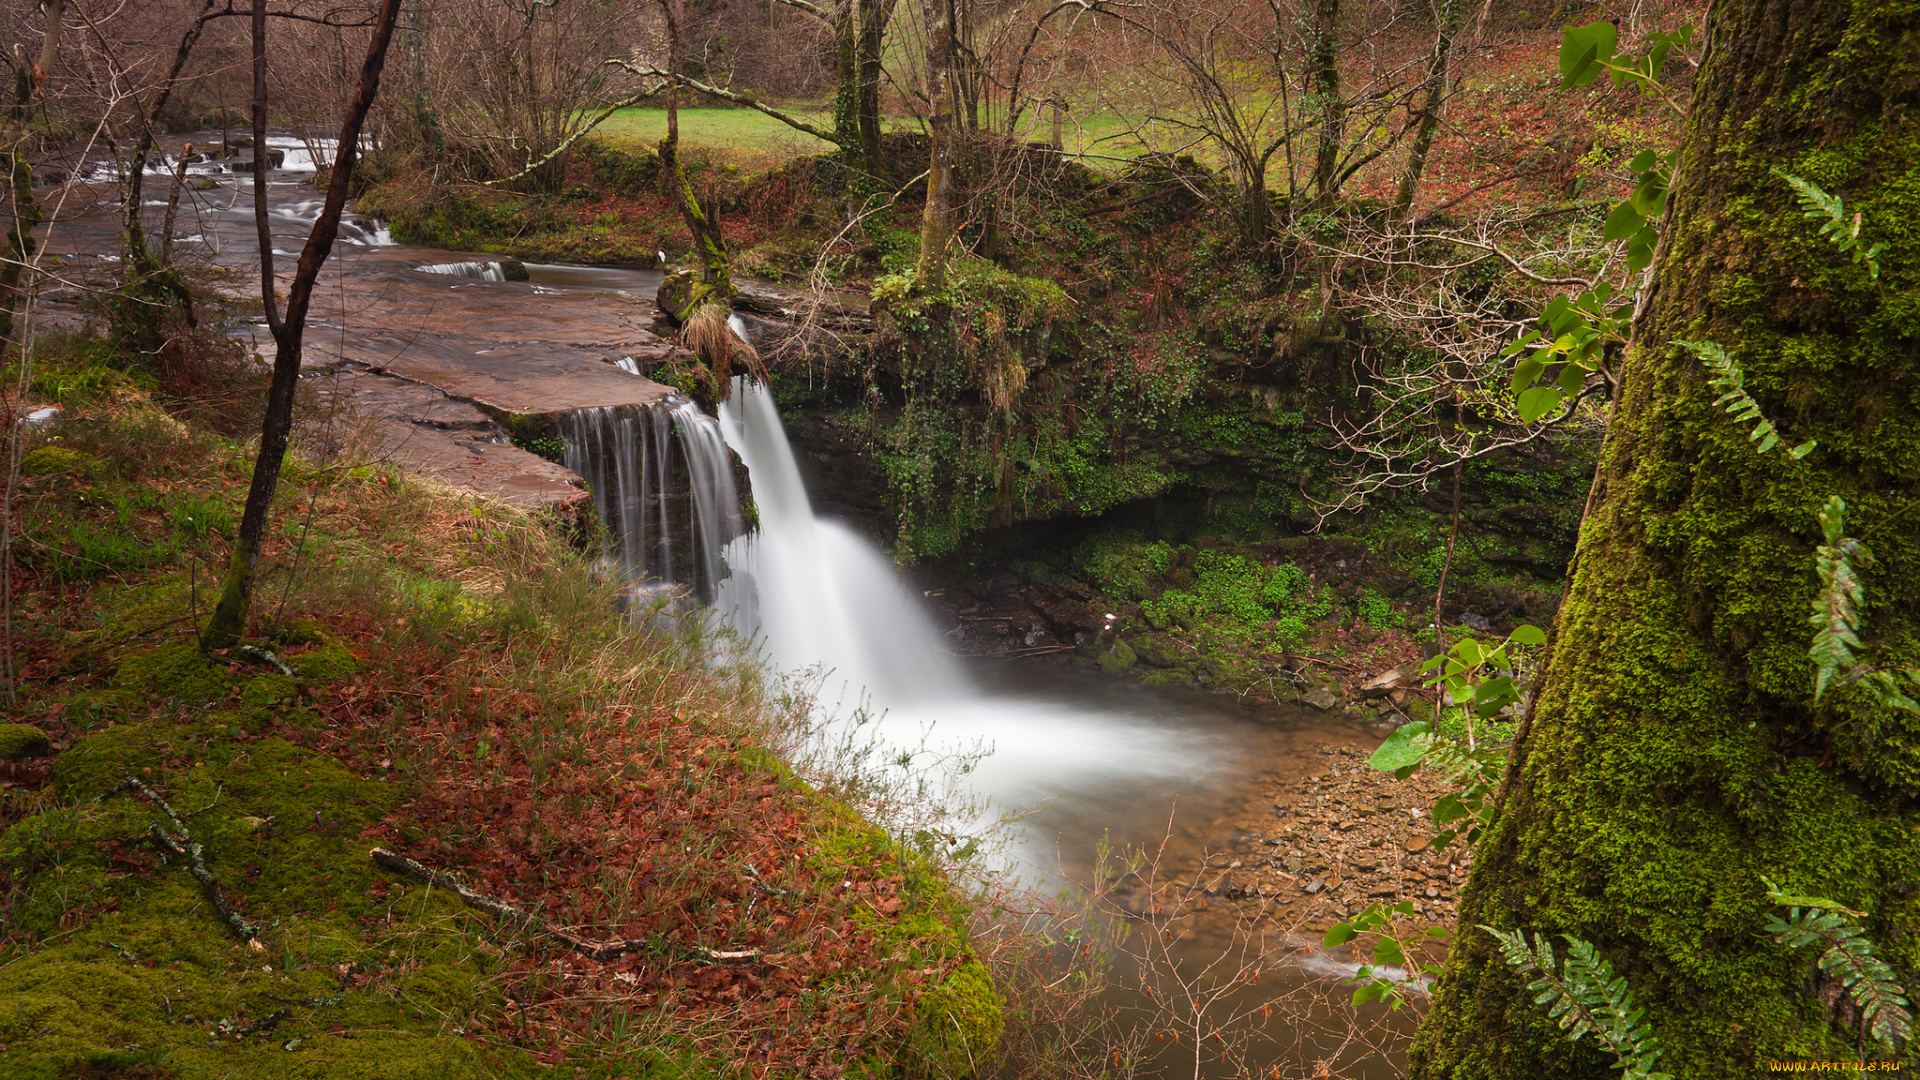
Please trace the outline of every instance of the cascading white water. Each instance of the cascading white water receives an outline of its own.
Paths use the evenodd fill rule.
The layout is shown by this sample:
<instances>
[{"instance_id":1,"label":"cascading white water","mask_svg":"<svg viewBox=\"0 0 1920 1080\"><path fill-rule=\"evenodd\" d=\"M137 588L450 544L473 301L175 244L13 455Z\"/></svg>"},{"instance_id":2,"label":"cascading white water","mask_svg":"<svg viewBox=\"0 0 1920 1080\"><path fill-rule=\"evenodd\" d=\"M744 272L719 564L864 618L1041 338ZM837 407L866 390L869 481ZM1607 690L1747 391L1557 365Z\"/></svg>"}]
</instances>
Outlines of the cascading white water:
<instances>
[{"instance_id":1,"label":"cascading white water","mask_svg":"<svg viewBox=\"0 0 1920 1080\"><path fill-rule=\"evenodd\" d=\"M823 664L833 669L822 700L856 701L864 689L885 713L879 737L906 750L925 745L961 752L983 746L993 752L976 766L968 781L992 803L988 814L1023 810L1064 795L1049 813L1049 832L1071 819L1099 818L1103 799L1134 799L1177 778L1205 775L1223 751L1213 740L1177 731L1147 701L1117 708L1087 708L1070 700L990 693L979 689L944 648L942 639L880 551L843 524L815 517L770 392L739 378L721 410L721 430L748 467L760 528L730 544L726 560L732 571L715 602L743 638L756 638L777 670L792 671ZM1053 860L1040 847L1024 849L1031 870L1048 872Z\"/></svg>"},{"instance_id":2,"label":"cascading white water","mask_svg":"<svg viewBox=\"0 0 1920 1080\"><path fill-rule=\"evenodd\" d=\"M713 598L727 573L721 552L742 530L738 495L728 454L716 423L689 400L671 398L661 406L598 407L573 411L563 416L560 427L566 447L565 465L586 480L607 536L606 557L632 586L643 592L683 590L701 601Z\"/></svg>"},{"instance_id":3,"label":"cascading white water","mask_svg":"<svg viewBox=\"0 0 1920 1080\"><path fill-rule=\"evenodd\" d=\"M414 269L421 272L479 280L503 282L507 279L500 263L488 261L464 261L460 262L422 265Z\"/></svg>"},{"instance_id":4,"label":"cascading white water","mask_svg":"<svg viewBox=\"0 0 1920 1080\"><path fill-rule=\"evenodd\" d=\"M941 647L940 639L906 594L884 556L842 524L815 517L770 393L738 377L731 395L721 408L721 431L748 467L759 518L759 532L739 538L727 554L734 572L715 603L746 637L758 632L776 668L789 671L824 662L834 667L834 679L871 692L884 707L895 708L922 698L948 699L969 693L965 678Z\"/></svg>"}]
</instances>

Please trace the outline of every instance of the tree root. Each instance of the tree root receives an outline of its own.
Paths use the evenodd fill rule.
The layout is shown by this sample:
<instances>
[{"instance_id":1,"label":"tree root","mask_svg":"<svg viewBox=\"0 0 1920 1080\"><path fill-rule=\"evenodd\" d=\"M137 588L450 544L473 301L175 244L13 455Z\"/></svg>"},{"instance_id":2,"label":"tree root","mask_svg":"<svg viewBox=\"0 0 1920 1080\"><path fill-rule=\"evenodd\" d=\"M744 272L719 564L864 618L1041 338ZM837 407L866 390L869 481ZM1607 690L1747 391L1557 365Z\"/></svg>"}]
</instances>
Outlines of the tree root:
<instances>
[{"instance_id":1,"label":"tree root","mask_svg":"<svg viewBox=\"0 0 1920 1080\"><path fill-rule=\"evenodd\" d=\"M170 832L157 823L151 824L149 831L164 851L188 860L187 870L202 884L210 901L230 928L254 951L264 951L255 925L238 913L227 899L219 882L205 867L203 846L193 838L179 814L162 796L131 774L125 776L125 786L134 789L161 809L171 821L175 831Z\"/></svg>"},{"instance_id":2,"label":"tree root","mask_svg":"<svg viewBox=\"0 0 1920 1080\"><path fill-rule=\"evenodd\" d=\"M708 963L732 963L758 961L765 955L761 950L721 951L676 943L657 937L596 941L568 931L535 914L525 911L497 898L474 892L450 874L428 868L420 863L377 846L368 853L375 863L393 872L454 893L470 906L522 923L541 934L554 938L581 954L596 960L610 960L633 952L654 951Z\"/></svg>"}]
</instances>

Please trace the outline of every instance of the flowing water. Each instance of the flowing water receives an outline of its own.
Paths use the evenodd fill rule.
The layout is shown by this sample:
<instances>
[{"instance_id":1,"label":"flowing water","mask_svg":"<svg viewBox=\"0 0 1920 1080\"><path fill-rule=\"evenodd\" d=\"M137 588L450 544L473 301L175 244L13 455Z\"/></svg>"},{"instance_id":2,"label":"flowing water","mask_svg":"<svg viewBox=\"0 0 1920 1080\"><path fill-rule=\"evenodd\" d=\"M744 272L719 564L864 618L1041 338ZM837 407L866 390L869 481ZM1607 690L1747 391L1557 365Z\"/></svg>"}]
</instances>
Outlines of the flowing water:
<instances>
[{"instance_id":1,"label":"flowing water","mask_svg":"<svg viewBox=\"0 0 1920 1080\"><path fill-rule=\"evenodd\" d=\"M1100 842L1158 851L1169 865L1193 858L1233 831L1232 817L1247 813L1257 773L1303 771L1321 744L1356 745L1357 732L1313 721L1299 712L1254 709L1184 691L1152 691L1115 680L1042 667L961 667L883 554L845 525L815 516L769 392L738 379L721 415L721 429L751 475L760 528L732 542L716 606L782 670L829 668L826 698L867 703L881 739L905 751L988 752L966 779L989 802L983 819L1020 815L1022 825L1007 853L1027 880L1049 889L1090 884ZM1106 1005L1132 1017L1130 1031L1145 1032L1167 1023L1168 988L1213 986L1222 955L1235 956L1222 981L1231 987L1209 997L1204 1010L1231 1031L1238 1016L1252 1061L1328 1057L1348 1076L1393 1076L1391 1062L1338 1048L1346 1018L1328 999L1353 967L1312 950L1299 936L1198 914L1176 927L1146 922L1140 933L1174 932L1178 939L1156 958L1122 961ZM1246 1062L1194 1061L1187 1044L1147 1044L1160 1074L1241 1075ZM1280 997L1291 999L1291 1008L1252 1024L1248 1015ZM1388 1028L1376 1009L1357 1025L1378 1040Z\"/></svg>"}]
</instances>

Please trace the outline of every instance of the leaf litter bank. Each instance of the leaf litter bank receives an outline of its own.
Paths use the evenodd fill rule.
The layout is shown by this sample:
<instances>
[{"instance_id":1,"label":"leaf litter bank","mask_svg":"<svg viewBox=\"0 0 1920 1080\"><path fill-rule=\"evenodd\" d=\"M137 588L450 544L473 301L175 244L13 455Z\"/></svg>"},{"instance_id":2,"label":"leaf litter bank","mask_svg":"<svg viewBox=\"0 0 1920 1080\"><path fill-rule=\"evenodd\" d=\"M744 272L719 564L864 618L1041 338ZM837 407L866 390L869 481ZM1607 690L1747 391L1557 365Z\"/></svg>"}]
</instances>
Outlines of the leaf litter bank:
<instances>
[{"instance_id":1,"label":"leaf litter bank","mask_svg":"<svg viewBox=\"0 0 1920 1080\"><path fill-rule=\"evenodd\" d=\"M31 435L15 491L15 649L23 670L15 717L49 736L52 755L9 764L0 805L0 1074L49 1077L144 1069L146 1075L434 1076L541 1075L563 1061L585 1076L670 1075L712 1069L826 1076L859 1066L881 1073L952 1074L991 1053L1003 1027L1002 1002L966 933L967 907L931 856L894 843L854 812L860 782L799 779L779 758L810 705L743 664L714 667L696 629L635 630L556 529L517 510L405 476L350 445L330 461L292 458L275 508L250 648L204 656L193 639L224 557L248 464L246 448L165 415L129 384L112 394L60 404L72 420ZM389 848L579 937L648 943L602 960L567 947L532 923L473 910L452 894L375 866L372 848ZM125 783L130 775L175 808L231 908L258 930L260 949L239 942L180 859L155 846L149 828L168 817ZM103 363L97 350L41 357L43 370ZM757 953L749 962L711 964L700 950Z\"/></svg>"}]
</instances>

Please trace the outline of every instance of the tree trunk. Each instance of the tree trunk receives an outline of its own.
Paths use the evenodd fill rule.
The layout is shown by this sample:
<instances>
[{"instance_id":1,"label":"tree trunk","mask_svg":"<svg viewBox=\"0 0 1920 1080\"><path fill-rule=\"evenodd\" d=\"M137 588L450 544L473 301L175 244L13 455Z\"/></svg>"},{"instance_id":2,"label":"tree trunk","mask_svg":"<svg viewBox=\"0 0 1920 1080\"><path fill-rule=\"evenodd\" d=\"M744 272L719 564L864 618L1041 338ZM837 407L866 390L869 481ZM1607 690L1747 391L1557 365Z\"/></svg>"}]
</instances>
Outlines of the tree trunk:
<instances>
[{"instance_id":1,"label":"tree trunk","mask_svg":"<svg viewBox=\"0 0 1920 1080\"><path fill-rule=\"evenodd\" d=\"M1426 78L1417 93L1421 99L1413 139L1396 190L1391 209L1396 218L1405 217L1412 205L1438 125L1449 82L1449 56L1460 18L1461 0L1434 0L1433 11L1436 22L1436 37L1430 54Z\"/></svg>"},{"instance_id":2,"label":"tree trunk","mask_svg":"<svg viewBox=\"0 0 1920 1080\"><path fill-rule=\"evenodd\" d=\"M1309 65L1309 74L1320 103L1320 126L1310 187L1316 204L1325 204L1332 196L1338 161L1344 138L1345 103L1342 99L1338 58L1339 0L1313 0Z\"/></svg>"},{"instance_id":3,"label":"tree trunk","mask_svg":"<svg viewBox=\"0 0 1920 1080\"><path fill-rule=\"evenodd\" d=\"M1667 1053L1658 1066L1682 1078L1759 1075L1769 1060L1858 1058L1858 1033L1835 1023L1851 1003L1816 967L1817 949L1790 952L1765 934L1765 875L1799 894L1823 895L1866 912L1866 930L1909 989L1920 984L1920 717L1872 706L1859 686L1814 703L1808 605L1818 591L1816 510L1833 494L1848 500L1850 533L1871 545L1864 654L1879 667L1920 664L1920 533L1913 512L1920 481L1920 332L1910 314L1920 302L1920 237L1910 220L1920 176L1920 52L1899 43L1920 38L1920 2L1852 5L1841 0L1721 0L1714 8L1662 244L1626 363L1621 394L1529 736L1517 747L1505 812L1485 835L1460 905L1460 932L1410 1061L1419 1080L1597 1078L1614 1075L1590 1038L1570 1044L1478 925L1588 939L1630 983ZM1729 417L1683 340L1718 342L1744 370L1746 386L1788 445L1818 439L1805 460L1755 452L1748 423ZM1862 238L1887 241L1878 282L1820 235L1773 168L1810 178L1863 214Z\"/></svg>"},{"instance_id":4,"label":"tree trunk","mask_svg":"<svg viewBox=\"0 0 1920 1080\"><path fill-rule=\"evenodd\" d=\"M860 30L858 45L858 132L867 171L872 176L885 176L885 164L881 141L880 87L882 79L882 53L886 31L897 0L859 0Z\"/></svg>"},{"instance_id":5,"label":"tree trunk","mask_svg":"<svg viewBox=\"0 0 1920 1080\"><path fill-rule=\"evenodd\" d=\"M950 0L928 0L926 15L928 30L927 61L927 91L930 111L929 130L931 149L919 260L917 270L917 288L926 295L941 292L946 287L948 252L954 230L952 142L953 98L951 84L952 50L952 5Z\"/></svg>"},{"instance_id":6,"label":"tree trunk","mask_svg":"<svg viewBox=\"0 0 1920 1080\"><path fill-rule=\"evenodd\" d=\"M16 83L14 99L6 117L4 134L0 139L5 148L6 181L11 199L11 227L7 232L4 263L0 263L0 351L14 339L14 312L20 307L21 283L34 250L33 231L43 218L32 192L31 162L25 151L27 124L43 83L58 60L63 14L64 0L47 0L44 11L45 25L40 56L30 65L23 47L15 49Z\"/></svg>"},{"instance_id":7,"label":"tree trunk","mask_svg":"<svg viewBox=\"0 0 1920 1080\"><path fill-rule=\"evenodd\" d=\"M427 57L432 31L432 5L424 0L415 0L404 37L409 64L410 108L421 146L423 164L430 170L437 170L444 163L446 154L445 137L433 99L432 86L427 69Z\"/></svg>"},{"instance_id":8,"label":"tree trunk","mask_svg":"<svg viewBox=\"0 0 1920 1080\"><path fill-rule=\"evenodd\" d=\"M294 398L301 364L301 349L307 313L315 281L334 244L357 157L358 139L377 92L382 68L402 0L382 0L356 92L339 134L336 155L322 209L308 237L289 288L285 315L273 329L276 353L258 454L234 550L220 599L202 638L202 647L210 651L231 646L242 634L279 476L290 439ZM262 254L269 313L273 311L270 240L262 238ZM256 81L264 70L258 46L264 42L264 18L254 19ZM256 131L263 127L264 90L256 82Z\"/></svg>"},{"instance_id":9,"label":"tree trunk","mask_svg":"<svg viewBox=\"0 0 1920 1080\"><path fill-rule=\"evenodd\" d=\"M670 196L675 200L691 235L700 263L703 296L729 305L735 294L731 279L730 254L716 221L703 210L678 158L678 84L670 78L667 84L667 137L661 142L659 154ZM679 45L677 0L660 0L667 22L670 61L679 55ZM696 302L688 305L689 311L700 305Z\"/></svg>"},{"instance_id":10,"label":"tree trunk","mask_svg":"<svg viewBox=\"0 0 1920 1080\"><path fill-rule=\"evenodd\" d=\"M834 128L840 146L850 148L860 146L860 37L855 15L856 11L855 0L836 0L833 8L834 20L836 76L836 93L833 112Z\"/></svg>"}]
</instances>

